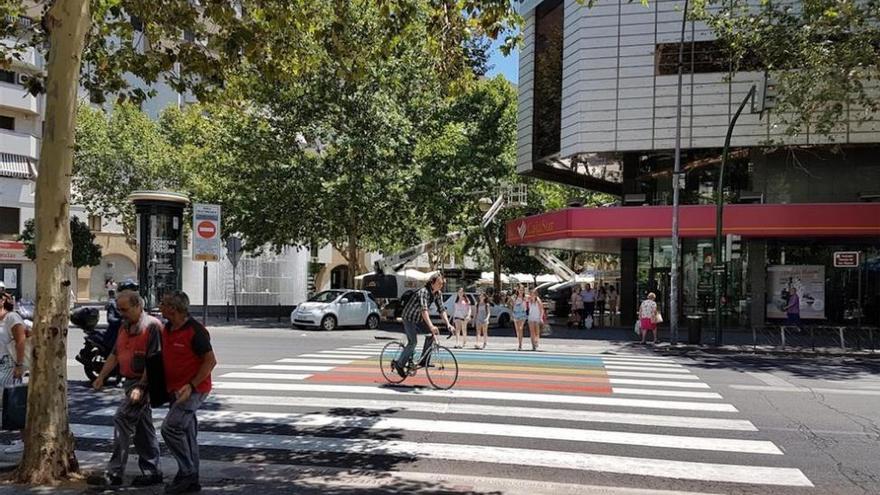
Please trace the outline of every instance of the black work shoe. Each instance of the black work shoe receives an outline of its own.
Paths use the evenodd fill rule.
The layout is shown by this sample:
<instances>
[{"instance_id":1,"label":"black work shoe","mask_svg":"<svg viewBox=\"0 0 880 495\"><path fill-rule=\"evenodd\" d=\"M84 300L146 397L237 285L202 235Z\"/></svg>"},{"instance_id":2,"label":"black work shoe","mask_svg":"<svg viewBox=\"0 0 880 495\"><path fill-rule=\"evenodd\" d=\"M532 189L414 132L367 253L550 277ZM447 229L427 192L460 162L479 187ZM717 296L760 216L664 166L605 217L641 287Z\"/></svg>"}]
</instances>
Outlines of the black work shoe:
<instances>
[{"instance_id":1,"label":"black work shoe","mask_svg":"<svg viewBox=\"0 0 880 495\"><path fill-rule=\"evenodd\" d=\"M133 478L132 482L132 486L136 486L140 487L157 485L163 483L163 476L160 474L145 474L143 475L139 475Z\"/></svg>"},{"instance_id":2,"label":"black work shoe","mask_svg":"<svg viewBox=\"0 0 880 495\"><path fill-rule=\"evenodd\" d=\"M86 481L88 485L99 486L112 486L117 487L123 485L123 478L119 476L109 473L104 473L100 474L95 474L88 477Z\"/></svg>"},{"instance_id":3,"label":"black work shoe","mask_svg":"<svg viewBox=\"0 0 880 495\"><path fill-rule=\"evenodd\" d=\"M405 378L406 376L405 370L396 362L398 361L392 361L392 365L393 369L397 372L400 377Z\"/></svg>"}]
</instances>

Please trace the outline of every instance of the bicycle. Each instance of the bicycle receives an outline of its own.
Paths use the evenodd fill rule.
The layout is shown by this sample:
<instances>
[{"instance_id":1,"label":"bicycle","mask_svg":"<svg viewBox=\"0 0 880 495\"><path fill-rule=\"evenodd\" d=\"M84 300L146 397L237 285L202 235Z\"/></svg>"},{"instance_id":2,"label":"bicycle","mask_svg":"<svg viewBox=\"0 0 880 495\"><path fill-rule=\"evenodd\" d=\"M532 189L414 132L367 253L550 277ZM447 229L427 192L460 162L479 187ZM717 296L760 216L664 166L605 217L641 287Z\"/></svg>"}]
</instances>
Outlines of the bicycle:
<instances>
[{"instance_id":1,"label":"bicycle","mask_svg":"<svg viewBox=\"0 0 880 495\"><path fill-rule=\"evenodd\" d=\"M402 377L394 368L392 364L403 352L405 346L399 341L390 342L383 347L380 354L379 365L383 376L390 384L400 384L408 377L415 376L418 370L424 368L429 382L435 389L447 390L453 387L457 381L459 373L457 360L451 351L438 343L435 337L423 356L421 356L418 363L414 363L411 357L404 366L405 373Z\"/></svg>"}]
</instances>

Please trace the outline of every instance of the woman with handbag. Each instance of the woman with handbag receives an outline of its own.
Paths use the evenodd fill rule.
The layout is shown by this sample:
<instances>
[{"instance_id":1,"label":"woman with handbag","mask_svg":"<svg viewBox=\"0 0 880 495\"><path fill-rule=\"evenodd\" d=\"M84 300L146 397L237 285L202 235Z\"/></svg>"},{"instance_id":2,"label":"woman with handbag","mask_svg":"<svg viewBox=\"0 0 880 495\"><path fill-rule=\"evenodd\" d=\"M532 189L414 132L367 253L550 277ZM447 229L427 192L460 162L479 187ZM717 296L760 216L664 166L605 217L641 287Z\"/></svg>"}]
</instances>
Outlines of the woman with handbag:
<instances>
[{"instance_id":1,"label":"woman with handbag","mask_svg":"<svg viewBox=\"0 0 880 495\"><path fill-rule=\"evenodd\" d=\"M581 296L580 286L576 285L573 288L570 302L571 306L571 313L568 322L568 326L578 328L580 327L581 319L581 315L583 308L583 302Z\"/></svg>"},{"instance_id":2,"label":"woman with handbag","mask_svg":"<svg viewBox=\"0 0 880 495\"><path fill-rule=\"evenodd\" d=\"M15 303L11 295L3 293L0 297L0 345L0 384L4 390L9 387L21 382L30 360L28 359L27 338L28 328L22 317L15 310ZM6 454L16 454L23 451L23 441L16 440L2 452ZM7 403L2 406L7 408Z\"/></svg>"},{"instance_id":3,"label":"woman with handbag","mask_svg":"<svg viewBox=\"0 0 880 495\"><path fill-rule=\"evenodd\" d=\"M655 293L652 292L647 295L647 299L641 303L638 313L641 331L641 344L645 344L648 331L653 332L653 339L652 344L656 344L657 340L657 325L662 320L655 301L656 297Z\"/></svg>"}]
</instances>

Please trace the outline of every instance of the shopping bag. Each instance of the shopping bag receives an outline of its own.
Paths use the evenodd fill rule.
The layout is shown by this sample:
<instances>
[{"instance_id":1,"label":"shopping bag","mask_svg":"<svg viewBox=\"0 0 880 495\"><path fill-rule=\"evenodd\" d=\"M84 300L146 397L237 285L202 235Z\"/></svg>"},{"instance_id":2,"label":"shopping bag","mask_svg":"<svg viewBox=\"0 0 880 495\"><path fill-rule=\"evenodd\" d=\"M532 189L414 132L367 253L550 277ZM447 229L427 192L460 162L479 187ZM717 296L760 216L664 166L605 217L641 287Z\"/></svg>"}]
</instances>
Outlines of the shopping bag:
<instances>
[{"instance_id":1,"label":"shopping bag","mask_svg":"<svg viewBox=\"0 0 880 495\"><path fill-rule=\"evenodd\" d=\"M18 382L4 388L3 393L2 426L2 430L20 430L24 429L27 413L27 403L28 385Z\"/></svg>"},{"instance_id":2,"label":"shopping bag","mask_svg":"<svg viewBox=\"0 0 880 495\"><path fill-rule=\"evenodd\" d=\"M593 327L593 316L589 315L584 319L584 324L585 328L589 330Z\"/></svg>"},{"instance_id":3,"label":"shopping bag","mask_svg":"<svg viewBox=\"0 0 880 495\"><path fill-rule=\"evenodd\" d=\"M652 319L653 323L658 324L663 323L664 320L663 319L662 314L658 311L654 316Z\"/></svg>"},{"instance_id":4,"label":"shopping bag","mask_svg":"<svg viewBox=\"0 0 880 495\"><path fill-rule=\"evenodd\" d=\"M161 352L146 358L146 369L150 402L152 407L159 407L171 401L171 397L167 390L163 361Z\"/></svg>"},{"instance_id":5,"label":"shopping bag","mask_svg":"<svg viewBox=\"0 0 880 495\"><path fill-rule=\"evenodd\" d=\"M641 336L641 330L640 321L636 321L634 327L634 332L637 336Z\"/></svg>"}]
</instances>

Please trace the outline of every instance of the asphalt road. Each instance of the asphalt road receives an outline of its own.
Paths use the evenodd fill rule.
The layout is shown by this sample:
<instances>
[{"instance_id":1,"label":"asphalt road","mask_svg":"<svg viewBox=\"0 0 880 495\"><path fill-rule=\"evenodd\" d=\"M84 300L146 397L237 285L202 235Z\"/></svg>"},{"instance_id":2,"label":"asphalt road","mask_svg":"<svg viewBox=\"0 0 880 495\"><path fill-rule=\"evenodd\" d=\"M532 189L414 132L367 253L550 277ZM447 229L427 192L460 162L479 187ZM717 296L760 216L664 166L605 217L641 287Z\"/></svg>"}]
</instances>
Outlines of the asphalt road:
<instances>
[{"instance_id":1,"label":"asphalt road","mask_svg":"<svg viewBox=\"0 0 880 495\"><path fill-rule=\"evenodd\" d=\"M343 330L331 333L275 327L215 326L210 329L218 361L212 398L200 414L204 491L253 493L255 486L268 493L393 493L419 491L426 493L624 493L864 494L880 492L880 364L846 359L696 355L663 355L629 343L544 338L540 352L517 352L511 337L493 338L486 351L454 350L461 366L460 382L449 392L431 390L421 375L399 387L386 386L375 359L383 338L401 337L394 326L381 331ZM119 390L89 391L79 363L69 362L71 417L80 459L86 468L99 468L106 459ZM70 335L70 357L80 348L81 335L75 328ZM170 458L164 464L168 478L176 471Z\"/></svg>"}]
</instances>

